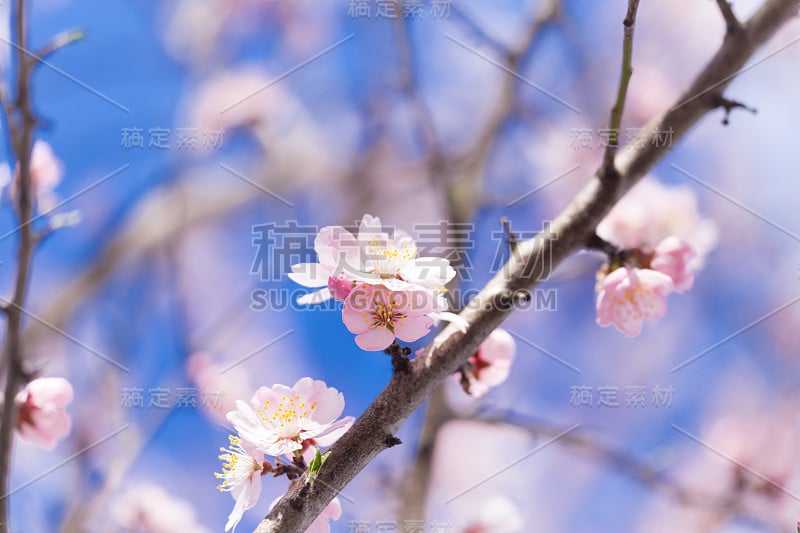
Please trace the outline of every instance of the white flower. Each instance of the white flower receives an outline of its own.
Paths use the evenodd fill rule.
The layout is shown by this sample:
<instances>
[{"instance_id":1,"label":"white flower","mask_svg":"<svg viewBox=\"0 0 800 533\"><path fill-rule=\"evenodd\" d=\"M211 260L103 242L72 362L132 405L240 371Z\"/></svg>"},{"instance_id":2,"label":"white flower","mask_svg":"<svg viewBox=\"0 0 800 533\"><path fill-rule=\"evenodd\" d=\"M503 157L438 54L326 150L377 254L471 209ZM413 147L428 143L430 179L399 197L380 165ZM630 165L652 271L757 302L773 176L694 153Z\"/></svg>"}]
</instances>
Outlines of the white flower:
<instances>
[{"instance_id":1,"label":"white flower","mask_svg":"<svg viewBox=\"0 0 800 533\"><path fill-rule=\"evenodd\" d=\"M306 287L326 287L331 277L347 280L353 283L360 282L382 285L391 290L396 291L424 288L435 292L441 290L456 274L446 258L417 257L417 247L412 237L401 230L395 230L393 237L383 229L379 218L366 214L362 219L357 236L338 226L329 226L321 229L315 241L315 249L320 263L304 263L293 265L289 278ZM298 299L298 303L318 303L330 299L331 293L328 287Z\"/></svg>"},{"instance_id":2,"label":"white flower","mask_svg":"<svg viewBox=\"0 0 800 533\"><path fill-rule=\"evenodd\" d=\"M256 448L237 437L229 436L230 448L219 448L223 453L219 457L223 462L222 473L215 473L215 477L223 480L217 487L220 491L230 492L236 502L229 516L224 531L234 530L241 519L244 512L254 506L260 496L261 488L261 478L263 467L263 456Z\"/></svg>"},{"instance_id":3,"label":"white flower","mask_svg":"<svg viewBox=\"0 0 800 533\"><path fill-rule=\"evenodd\" d=\"M279 384L272 387L260 387L252 398L252 406L238 400L236 410L228 413L227 417L242 438L267 455L277 456L302 450L304 441L311 439L320 439L352 423L353 417L338 419L344 408L345 403L343 395L336 388L328 388L324 382L305 377L301 379L290 388Z\"/></svg>"}]
</instances>

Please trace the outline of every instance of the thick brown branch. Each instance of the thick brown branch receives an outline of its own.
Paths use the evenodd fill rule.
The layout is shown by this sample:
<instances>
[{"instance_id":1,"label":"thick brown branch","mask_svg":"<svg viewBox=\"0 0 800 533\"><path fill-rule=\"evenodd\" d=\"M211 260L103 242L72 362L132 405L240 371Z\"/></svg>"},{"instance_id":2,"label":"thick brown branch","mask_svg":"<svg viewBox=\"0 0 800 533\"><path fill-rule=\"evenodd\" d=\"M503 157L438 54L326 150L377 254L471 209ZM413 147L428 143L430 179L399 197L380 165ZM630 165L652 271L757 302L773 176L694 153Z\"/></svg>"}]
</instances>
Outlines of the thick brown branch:
<instances>
[{"instance_id":1,"label":"thick brown branch","mask_svg":"<svg viewBox=\"0 0 800 533\"><path fill-rule=\"evenodd\" d=\"M619 179L607 180L593 178L563 212L536 238L518 243L518 252L503 271L497 274L461 314L471 325L464 334L450 325L437 336L431 346L413 361L409 372L395 373L385 388L352 427L334 446L315 483L307 490L291 489L277 504L255 531L262 533L303 531L339 492L372 460L387 447L385 435L394 433L420 405L436 386L463 365L484 338L504 320L513 309L508 300L515 291L533 288L541 277L541 266L535 263L546 257L552 257L552 264L545 266L545 275L569 255L584 245L596 225L621 196L660 160L672 147L661 143L642 143L635 140L619 153L614 161ZM663 131L671 130L673 142L681 139L698 120L715 107L713 94L722 92L758 47L797 12L797 0L767 0L744 26L744 38L727 38L719 50L673 108L652 121L640 134L649 139ZM531 266L536 266L537 277L530 276Z\"/></svg>"}]
</instances>

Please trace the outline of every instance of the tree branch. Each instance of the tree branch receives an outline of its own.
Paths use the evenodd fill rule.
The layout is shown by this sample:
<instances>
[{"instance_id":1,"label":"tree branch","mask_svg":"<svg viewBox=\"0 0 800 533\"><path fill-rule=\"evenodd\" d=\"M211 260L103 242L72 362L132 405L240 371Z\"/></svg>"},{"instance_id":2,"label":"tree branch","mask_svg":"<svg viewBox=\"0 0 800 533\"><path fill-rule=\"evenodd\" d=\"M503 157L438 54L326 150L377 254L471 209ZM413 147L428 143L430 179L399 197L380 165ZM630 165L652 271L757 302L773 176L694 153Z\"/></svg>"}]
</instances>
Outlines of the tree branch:
<instances>
[{"instance_id":1,"label":"tree branch","mask_svg":"<svg viewBox=\"0 0 800 533\"><path fill-rule=\"evenodd\" d=\"M614 159L619 141L619 134L626 96L631 76L633 71L632 66L633 40L636 16L639 0L629 0L626 16L623 22L624 29L622 63L616 100L611 110L609 124L609 137L604 156L604 174L614 173Z\"/></svg>"},{"instance_id":2,"label":"tree branch","mask_svg":"<svg viewBox=\"0 0 800 533\"><path fill-rule=\"evenodd\" d=\"M412 46L409 35L409 22L403 17L396 17L395 22L395 42L401 70L400 79L401 88L413 109L415 122L424 146L428 153L429 167L432 174L436 176L443 162L443 155L431 114L418 87L417 80L417 74L414 68L413 53ZM394 0L398 11L402 12L404 3L402 0Z\"/></svg>"},{"instance_id":3,"label":"tree branch","mask_svg":"<svg viewBox=\"0 0 800 533\"><path fill-rule=\"evenodd\" d=\"M507 267L496 275L461 314L470 325L464 334L451 324L437 336L431 345L412 361L410 371L394 374L384 389L345 435L336 442L314 485L301 492L300 483L283 497L256 529L256 533L292 532L305 530L334 497L373 459L387 447L385 436L394 433L413 413L437 385L464 364L478 346L513 310L510 297L514 292L534 287L541 278L541 260L550 256L553 263L544 267L546 276L565 258L583 246L597 224L623 194L672 149L659 143L640 143L635 139L617 155L614 163L618 173L615 179L599 179L596 175L546 230L532 240L519 242L518 253L512 256ZM682 138L695 123L714 107L714 95L722 92L756 50L797 12L797 0L767 0L743 27L742 37L733 36L727 39L689 88L670 110L650 122L639 135L649 139L660 132L671 130L674 141Z\"/></svg>"},{"instance_id":4,"label":"tree branch","mask_svg":"<svg viewBox=\"0 0 800 533\"><path fill-rule=\"evenodd\" d=\"M725 113L722 122L724 126L729 124L730 115L733 109L742 109L751 113L756 114L758 109L748 106L741 102L727 98L719 94L716 99L717 106L722 108Z\"/></svg>"},{"instance_id":5,"label":"tree branch","mask_svg":"<svg viewBox=\"0 0 800 533\"><path fill-rule=\"evenodd\" d=\"M179 178L174 183L151 192L138 203L115 236L104 246L88 268L74 279L64 284L65 288L50 298L42 311L37 313L41 320L31 322L25 331L25 340L34 344L53 331L47 324L63 329L78 305L102 285L119 265L128 261L141 260L178 237L186 231L222 217L260 199L263 193L247 184L213 181L203 176L193 180Z\"/></svg>"},{"instance_id":6,"label":"tree branch","mask_svg":"<svg viewBox=\"0 0 800 533\"><path fill-rule=\"evenodd\" d=\"M729 502L717 500L702 494L695 494L672 480L664 476L663 472L634 457L623 451L602 444L579 432L563 433L563 429L544 422L514 413L491 413L477 417L477 421L495 425L506 425L522 428L535 435L551 437L558 436L558 444L575 448L590 456L607 464L622 473L640 482L651 489L675 500L680 503L707 509L724 509Z\"/></svg>"},{"instance_id":7,"label":"tree branch","mask_svg":"<svg viewBox=\"0 0 800 533\"><path fill-rule=\"evenodd\" d=\"M727 30L727 34L731 34L742 31L742 25L732 10L731 2L727 0L715 0L726 23Z\"/></svg>"},{"instance_id":8,"label":"tree branch","mask_svg":"<svg viewBox=\"0 0 800 533\"><path fill-rule=\"evenodd\" d=\"M7 368L0 434L0 490L4 496L0 497L0 531L6 533L10 530L9 521L9 479L16 411L14 400L19 386L27 379L23 366L23 354L21 338L22 314L26 298L35 239L30 222L33 212L33 194L31 180L31 149L35 119L32 112L30 86L30 74L32 65L25 53L27 28L25 0L17 0L15 7L15 28L17 44L17 79L15 117L8 117L9 129L19 169L19 184L16 201L16 208L21 226L17 251L17 269L12 298L6 309L7 325L3 356Z\"/></svg>"}]
</instances>

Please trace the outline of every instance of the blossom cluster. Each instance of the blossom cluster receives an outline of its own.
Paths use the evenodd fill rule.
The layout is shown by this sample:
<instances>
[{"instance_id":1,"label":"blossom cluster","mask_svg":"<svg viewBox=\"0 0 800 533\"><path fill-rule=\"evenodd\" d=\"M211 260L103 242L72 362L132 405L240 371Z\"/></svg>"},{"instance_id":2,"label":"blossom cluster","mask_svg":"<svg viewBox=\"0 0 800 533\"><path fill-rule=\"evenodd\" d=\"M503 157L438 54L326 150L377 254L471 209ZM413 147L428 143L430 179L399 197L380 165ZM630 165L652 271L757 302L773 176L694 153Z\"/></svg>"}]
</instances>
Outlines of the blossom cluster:
<instances>
[{"instance_id":1,"label":"blossom cluster","mask_svg":"<svg viewBox=\"0 0 800 533\"><path fill-rule=\"evenodd\" d=\"M279 384L258 389L249 403L237 400L235 410L228 413L227 418L238 434L229 436L229 447L221 448L222 472L214 474L221 481L217 488L234 496L235 504L226 524L225 531L234 530L244 512L256 504L261 492L261 477L270 473L275 476L286 475L290 479L295 480L321 457L318 448L332 445L353 423L353 417L340 418L345 404L343 394L323 382L306 377L299 380L291 387ZM326 533L330 531L328 520L338 520L342 512L339 500L335 498L306 531L314 533ZM273 463L265 456L273 457Z\"/></svg>"},{"instance_id":2,"label":"blossom cluster","mask_svg":"<svg viewBox=\"0 0 800 533\"><path fill-rule=\"evenodd\" d=\"M667 187L655 181L643 181L615 206L596 228L597 236L619 249L598 273L596 309L598 324L604 327L612 325L628 337L636 336L641 332L644 319L660 319L666 312L666 296L673 292L684 292L693 286L695 272L702 267L705 254L715 245L716 229L712 222L699 216L694 196L689 189Z\"/></svg>"},{"instance_id":3,"label":"blossom cluster","mask_svg":"<svg viewBox=\"0 0 800 533\"><path fill-rule=\"evenodd\" d=\"M347 329L356 335L355 342L361 348L368 351L384 350L397 339L406 342L413 342L426 335L436 320L452 321L464 330L466 323L448 310L448 302L444 295L446 285L456 274L447 259L434 257L418 257L416 244L411 236L398 229L391 235L383 229L380 218L365 214L355 235L341 226L328 226L321 229L316 238L314 246L319 263L303 263L294 265L289 277L298 284L318 290L300 298L299 303L318 303L333 298L344 302L342 318Z\"/></svg>"}]
</instances>

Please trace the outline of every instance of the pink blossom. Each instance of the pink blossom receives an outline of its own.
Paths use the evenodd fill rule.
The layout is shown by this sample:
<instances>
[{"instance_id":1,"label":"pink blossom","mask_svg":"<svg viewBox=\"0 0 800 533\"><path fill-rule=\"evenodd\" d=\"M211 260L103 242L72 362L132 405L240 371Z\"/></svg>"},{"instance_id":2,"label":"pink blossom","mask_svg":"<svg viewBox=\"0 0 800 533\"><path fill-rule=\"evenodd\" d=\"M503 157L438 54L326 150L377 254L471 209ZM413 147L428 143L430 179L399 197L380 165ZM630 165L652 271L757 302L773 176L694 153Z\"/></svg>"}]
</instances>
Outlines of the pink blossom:
<instances>
[{"instance_id":1,"label":"pink blossom","mask_svg":"<svg viewBox=\"0 0 800 533\"><path fill-rule=\"evenodd\" d=\"M328 280L328 289L333 298L340 301L345 299L349 294L353 287L353 282L347 279L341 274L335 277L331 276Z\"/></svg>"},{"instance_id":2,"label":"pink blossom","mask_svg":"<svg viewBox=\"0 0 800 533\"><path fill-rule=\"evenodd\" d=\"M250 443L258 450L268 455L277 456L302 450L304 441L311 439L324 442L325 438L352 424L353 417L339 418L344 408L345 402L342 394L334 388L328 388L324 382L305 377L299 380L291 388L280 384L269 387L262 387L257 390L250 404L240 401L236 403L237 409L228 413L227 417L242 439Z\"/></svg>"},{"instance_id":3,"label":"pink blossom","mask_svg":"<svg viewBox=\"0 0 800 533\"><path fill-rule=\"evenodd\" d=\"M690 265L696 254L693 248L688 244L678 238L673 236L662 240L655 249L654 256L649 266L654 270L661 272L669 276L672 279L675 292L684 292L692 287L694 279L694 273Z\"/></svg>"},{"instance_id":4,"label":"pink blossom","mask_svg":"<svg viewBox=\"0 0 800 533\"><path fill-rule=\"evenodd\" d=\"M342 508L341 503L338 498L334 498L326 507L308 528L305 533L330 533L331 529L329 522L339 520L342 515Z\"/></svg>"},{"instance_id":5,"label":"pink blossom","mask_svg":"<svg viewBox=\"0 0 800 533\"><path fill-rule=\"evenodd\" d=\"M315 251L318 257L319 263L302 263L293 265L289 278L301 285L314 288L325 287L298 299L298 303L317 303L331 298L332 294L329 288L329 281L331 277L347 279L352 279L354 273L361 269L361 254L359 246L354 236L344 228L339 226L329 226L322 228L315 239ZM335 285L334 289L341 290L341 285Z\"/></svg>"},{"instance_id":6,"label":"pink blossom","mask_svg":"<svg viewBox=\"0 0 800 533\"><path fill-rule=\"evenodd\" d=\"M342 515L342 508L340 500L335 497L311 524L305 531L305 533L330 533L331 529L329 522L330 520L336 521L340 519ZM280 496L271 503L270 510L279 502L282 496Z\"/></svg>"},{"instance_id":7,"label":"pink blossom","mask_svg":"<svg viewBox=\"0 0 800 533\"><path fill-rule=\"evenodd\" d=\"M33 145L31 154L30 167L31 182L35 190L39 193L52 191L60 182L63 175L63 164L55 155L50 145L43 141L36 141Z\"/></svg>"},{"instance_id":8,"label":"pink blossom","mask_svg":"<svg viewBox=\"0 0 800 533\"><path fill-rule=\"evenodd\" d=\"M483 396L491 388L499 385L507 379L516 351L516 344L512 336L505 330L498 328L491 332L489 336L483 341L474 355L469 359L470 367L466 372L469 383L469 394L476 397Z\"/></svg>"},{"instance_id":9,"label":"pink blossom","mask_svg":"<svg viewBox=\"0 0 800 533\"><path fill-rule=\"evenodd\" d=\"M215 477L223 480L217 487L220 491L230 492L235 501L235 505L229 516L224 531L234 530L241 519L244 512L255 505L260 495L261 489L261 477L263 473L264 457L256 447L245 441L235 436L229 436L230 446L226 448L219 448L223 452L219 457L223 462L221 473L215 473Z\"/></svg>"},{"instance_id":10,"label":"pink blossom","mask_svg":"<svg viewBox=\"0 0 800 533\"><path fill-rule=\"evenodd\" d=\"M53 191L60 182L63 176L63 164L55 155L50 145L44 141L38 140L33 144L30 160L30 170L31 188L37 200L39 212L47 212L55 208L55 198ZM12 200L16 199L19 190L20 172L19 166L17 166L10 188L9 193Z\"/></svg>"},{"instance_id":11,"label":"pink blossom","mask_svg":"<svg viewBox=\"0 0 800 533\"><path fill-rule=\"evenodd\" d=\"M353 417L346 417L336 428L322 435L316 437L304 439L301 444L301 449L285 455L291 460L295 453L300 453L308 466L316 455L317 447L323 448L332 446L345 432L349 430L352 425L355 421Z\"/></svg>"},{"instance_id":12,"label":"pink blossom","mask_svg":"<svg viewBox=\"0 0 800 533\"><path fill-rule=\"evenodd\" d=\"M494 533L498 532L509 533L523 531L524 524L519 509L516 505L506 498L498 495L490 498L486 502L479 510L478 515L472 523L465 528L464 533Z\"/></svg>"},{"instance_id":13,"label":"pink blossom","mask_svg":"<svg viewBox=\"0 0 800 533\"><path fill-rule=\"evenodd\" d=\"M51 377L34 379L21 391L17 394L15 401L19 409L19 415L17 427L20 438L48 450L54 449L57 442L68 434L71 428L71 419L64 407L73 401L73 390L71 384L64 378Z\"/></svg>"},{"instance_id":14,"label":"pink blossom","mask_svg":"<svg viewBox=\"0 0 800 533\"><path fill-rule=\"evenodd\" d=\"M283 104L283 93L280 87L272 87L270 91L262 90L271 81L271 74L251 65L235 70L216 72L216 75L200 86L199 90L192 96L187 107L190 111L189 121L192 126L209 131L220 131L253 126L266 121L270 110ZM196 7L195 14L203 9Z\"/></svg>"},{"instance_id":15,"label":"pink blossom","mask_svg":"<svg viewBox=\"0 0 800 533\"><path fill-rule=\"evenodd\" d=\"M199 406L204 414L210 417L217 423L226 423L226 413L235 409L235 399L241 390L252 390L251 381L252 375L241 365L233 367L216 362L212 354L205 352L198 352L193 354L187 359L186 368L187 375L198 388L198 397L203 399Z\"/></svg>"},{"instance_id":16,"label":"pink blossom","mask_svg":"<svg viewBox=\"0 0 800 533\"><path fill-rule=\"evenodd\" d=\"M128 488L125 492L114 498L110 511L111 517L120 530L153 533L173 533L179 531L190 531L194 533L206 533L210 531L198 523L195 510L189 502L173 497L161 486L148 483L138 483Z\"/></svg>"},{"instance_id":17,"label":"pink blossom","mask_svg":"<svg viewBox=\"0 0 800 533\"><path fill-rule=\"evenodd\" d=\"M447 259L432 257L417 257L417 249L413 239L403 231L396 230L393 236L383 230L380 219L365 213L356 236L340 226L329 226L321 229L315 241L315 249L320 263L303 263L294 265L289 276L295 282L308 287L326 287L299 299L298 303L317 303L331 298L333 289L340 295L346 290L346 281L381 285L395 291L425 288L432 292L440 291L456 274ZM331 277L335 278L333 287L328 283Z\"/></svg>"},{"instance_id":18,"label":"pink blossom","mask_svg":"<svg viewBox=\"0 0 800 533\"><path fill-rule=\"evenodd\" d=\"M673 290L673 283L668 275L654 270L625 267L620 267L609 274L602 280L596 303L597 323L601 326L606 327L612 324L625 335L631 337L637 336L641 331L644 318L661 318L666 312L665 296Z\"/></svg>"},{"instance_id":19,"label":"pink blossom","mask_svg":"<svg viewBox=\"0 0 800 533\"><path fill-rule=\"evenodd\" d=\"M426 335L433 324L433 319L427 315L436 310L437 300L427 291L421 290L399 291L391 291L380 285L359 284L349 295L344 304L342 319L349 331L357 335L355 339L357 345L364 350L375 351L386 349L397 338L406 342L412 342Z\"/></svg>"},{"instance_id":20,"label":"pink blossom","mask_svg":"<svg viewBox=\"0 0 800 533\"><path fill-rule=\"evenodd\" d=\"M369 283L381 284L392 290L405 290L422 287L437 291L448 283L455 275L455 271L450 265L448 259L432 257L417 257L417 248L413 238L401 230L395 230L393 237L383 230L380 218L365 214L360 225L357 239L363 251L364 268L357 279Z\"/></svg>"}]
</instances>

